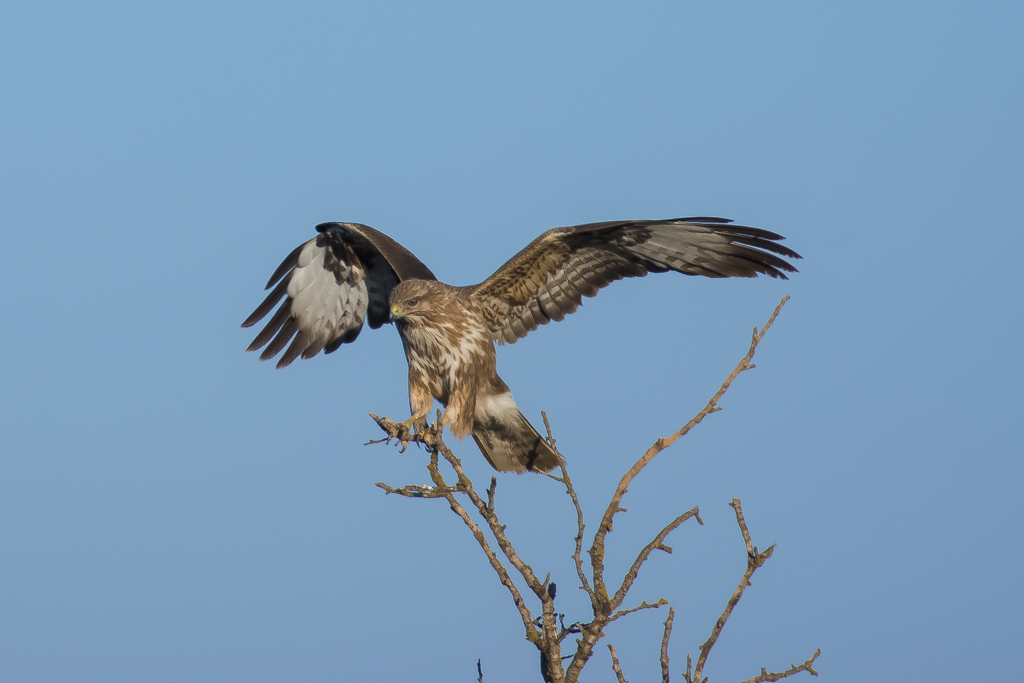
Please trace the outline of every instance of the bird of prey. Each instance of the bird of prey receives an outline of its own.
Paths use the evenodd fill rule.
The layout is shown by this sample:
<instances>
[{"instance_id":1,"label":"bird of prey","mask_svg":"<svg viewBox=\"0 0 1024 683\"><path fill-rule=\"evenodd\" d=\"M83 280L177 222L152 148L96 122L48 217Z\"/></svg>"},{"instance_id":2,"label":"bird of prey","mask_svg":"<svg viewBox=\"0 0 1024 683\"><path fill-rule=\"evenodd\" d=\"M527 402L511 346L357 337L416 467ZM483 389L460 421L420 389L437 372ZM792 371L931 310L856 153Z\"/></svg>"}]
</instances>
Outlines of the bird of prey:
<instances>
[{"instance_id":1,"label":"bird of prey","mask_svg":"<svg viewBox=\"0 0 1024 683\"><path fill-rule=\"evenodd\" d=\"M765 230L737 225L723 218L702 217L659 220L614 221L556 228L543 233L480 284L458 287L444 284L408 250L380 231L358 223L322 223L315 228L319 234L294 250L275 271L265 288L273 290L241 326L250 327L268 315L283 298L284 302L246 350L253 351L267 345L259 360L269 359L284 351L276 367L285 367L300 356L307 359L355 340L367 320L373 330L393 321L402 339L408 363L411 417L400 425L411 429L423 426L435 398L446 408L440 420L459 440L471 435L490 464L501 472L549 471L558 465L558 456L517 408L509 389L496 372L495 344L513 343L549 321L560 321L579 307L583 296L591 297L614 280L670 271L713 278L770 276L783 279L796 269L784 258L799 259L799 254L778 243L785 238Z\"/></svg>"}]
</instances>

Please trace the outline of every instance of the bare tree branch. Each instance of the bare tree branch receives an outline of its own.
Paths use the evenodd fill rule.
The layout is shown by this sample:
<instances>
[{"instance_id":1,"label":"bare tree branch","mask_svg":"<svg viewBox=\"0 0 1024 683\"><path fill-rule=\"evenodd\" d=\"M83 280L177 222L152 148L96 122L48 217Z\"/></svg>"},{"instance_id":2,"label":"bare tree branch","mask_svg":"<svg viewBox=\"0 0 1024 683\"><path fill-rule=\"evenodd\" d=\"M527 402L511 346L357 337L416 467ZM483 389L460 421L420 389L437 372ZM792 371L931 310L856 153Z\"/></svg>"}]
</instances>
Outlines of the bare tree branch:
<instances>
[{"instance_id":1,"label":"bare tree branch","mask_svg":"<svg viewBox=\"0 0 1024 683\"><path fill-rule=\"evenodd\" d=\"M658 549L671 553L671 548L663 544L664 539L676 528L692 517L696 518L699 524L704 525L699 516L699 510L696 506L678 517L663 528L654 539L642 549L624 578L620 587L610 602L612 609L618 608L621 604L636 578L643 563L646 562L653 550Z\"/></svg>"},{"instance_id":2,"label":"bare tree branch","mask_svg":"<svg viewBox=\"0 0 1024 683\"><path fill-rule=\"evenodd\" d=\"M378 481L375 485L389 494L396 494L404 497L415 498L445 498L448 494L457 492L457 489L446 488L442 489L427 485L407 485L400 488L395 488Z\"/></svg>"},{"instance_id":3,"label":"bare tree branch","mask_svg":"<svg viewBox=\"0 0 1024 683\"><path fill-rule=\"evenodd\" d=\"M455 492L464 492L463 485L464 473L460 475L459 483L454 487L447 484L438 470L438 455L442 448L447 451L446 458L450 455L455 458L440 439L427 443L425 434L432 428L428 428L418 436L430 450L430 460L427 466L428 471L435 484L434 490L441 495L415 496L433 498L442 497L448 502L451 508L468 527L477 541L502 584L508 589L523 621L527 639L539 647L540 635L532 622L532 616L518 589L487 540L485 536L455 496ZM379 418L371 413L371 417L393 438L398 425L388 418ZM398 488L379 483L376 485L389 493L401 493L407 489L430 488L421 486L414 486ZM457 472L457 476L461 472L461 464Z\"/></svg>"},{"instance_id":4,"label":"bare tree branch","mask_svg":"<svg viewBox=\"0 0 1024 683\"><path fill-rule=\"evenodd\" d=\"M583 520L583 509L580 505L580 500L572 485L572 480L569 476L569 472L565 467L565 459L559 454L560 461L559 466L562 471L562 477L553 477L564 484L566 493L572 502L572 506L577 512L577 534L573 539L576 548L572 552L572 562L577 570L577 574L580 579L580 588L586 591L595 610L598 604L596 595L587 578L587 574L583 569L583 533L587 526ZM544 417L545 423L547 425L547 416ZM555 453L559 453L556 448Z\"/></svg>"},{"instance_id":5,"label":"bare tree branch","mask_svg":"<svg viewBox=\"0 0 1024 683\"><path fill-rule=\"evenodd\" d=\"M592 600L594 608L595 619L583 629L584 633L576 653L566 672L567 680L575 681L593 652L593 647L603 635L602 629L613 610L617 609L636 576L628 573L614 598L610 597L604 576L604 563L607 534L612 531L614 515L625 510L620 504L632 481L658 454L672 445L696 426L708 415L722 409L718 404L740 373L755 367L751 362L760 342L771 327L789 298L785 296L780 302L762 329L754 328L748 351L702 410L669 438L660 437L634 464L621 478L605 511L588 553L591 559L593 582ZM663 531L666 535L686 519L677 518ZM645 560L650 551L645 548L646 556L642 550L643 561L638 557L639 564L635 563L631 573ZM691 512L697 516L696 508Z\"/></svg>"},{"instance_id":6,"label":"bare tree branch","mask_svg":"<svg viewBox=\"0 0 1024 683\"><path fill-rule=\"evenodd\" d=\"M460 461L443 442L439 444L440 453L449 463L457 475L460 490L468 496L480 515L484 518L491 530L500 549L509 561L523 577L529 587L542 603L543 634L535 642L547 659L548 672L553 678L564 676L560 652L557 626L554 608L554 598L549 592L547 582L542 583L534 573L531 567L520 558L505 532L505 526L501 524L495 512L489 508L475 491L471 482L465 474Z\"/></svg>"},{"instance_id":7,"label":"bare tree branch","mask_svg":"<svg viewBox=\"0 0 1024 683\"><path fill-rule=\"evenodd\" d=\"M662 683L669 683L669 664L668 645L672 629L674 618L674 607L670 606L668 617L664 623L665 628L661 648L660 660L662 671Z\"/></svg>"},{"instance_id":8,"label":"bare tree branch","mask_svg":"<svg viewBox=\"0 0 1024 683\"><path fill-rule=\"evenodd\" d=\"M791 668L783 672L777 673L768 673L765 668L761 668L761 674L745 681L742 683L760 683L777 681L802 671L806 671L814 676L818 676L818 672L813 669L813 662L822 654L819 648L810 658L800 665L791 665Z\"/></svg>"},{"instance_id":9,"label":"bare tree branch","mask_svg":"<svg viewBox=\"0 0 1024 683\"><path fill-rule=\"evenodd\" d=\"M581 627L582 625L578 622L572 623L567 628L564 624L564 615L559 615L561 630L559 634L559 642L561 642L569 635L574 634L578 634L582 632ZM563 657L563 659L570 658L572 657Z\"/></svg>"},{"instance_id":10,"label":"bare tree branch","mask_svg":"<svg viewBox=\"0 0 1024 683\"><path fill-rule=\"evenodd\" d=\"M668 604L667 600L663 598L654 603L648 603L647 601L643 601L640 605L624 610L619 610L610 617L609 622L614 621L623 616L639 611L647 609L656 609Z\"/></svg>"},{"instance_id":11,"label":"bare tree branch","mask_svg":"<svg viewBox=\"0 0 1024 683\"><path fill-rule=\"evenodd\" d=\"M488 490L488 496L487 509L494 513L494 503L495 499L496 489L497 482L496 477L492 476L491 480L491 484Z\"/></svg>"},{"instance_id":12,"label":"bare tree branch","mask_svg":"<svg viewBox=\"0 0 1024 683\"><path fill-rule=\"evenodd\" d=\"M748 555L747 568L727 604L726 608L716 622L707 641L700 646L700 653L693 675L693 681L702 681L703 670L707 659L731 613L741 598L745 590L750 585L750 580L754 572L764 564L773 553L775 545L770 546L766 551L759 553L752 543L741 508L741 501L735 497L729 505L734 508L739 526L744 539Z\"/></svg>"},{"instance_id":13,"label":"bare tree branch","mask_svg":"<svg viewBox=\"0 0 1024 683\"><path fill-rule=\"evenodd\" d=\"M583 538L585 529L584 516L579 500L574 488L566 466L566 460L557 449L547 414L543 410L541 413L547 433L547 440L549 444L559 457L561 477L556 477L552 475L547 475L565 486L567 495L569 495L577 515L577 533L574 538L575 544L575 550L572 557L576 568L577 574L581 582L581 588L586 591L591 599L592 604L597 605L594 592L584 571L581 557Z\"/></svg>"},{"instance_id":14,"label":"bare tree branch","mask_svg":"<svg viewBox=\"0 0 1024 683\"><path fill-rule=\"evenodd\" d=\"M616 675L618 683L628 683L624 676L619 663L616 652L612 644L609 643L608 646L612 660L612 668Z\"/></svg>"},{"instance_id":15,"label":"bare tree branch","mask_svg":"<svg viewBox=\"0 0 1024 683\"><path fill-rule=\"evenodd\" d=\"M542 415L546 429L549 444L559 456L559 461L561 473L561 477L548 476L563 484L573 504L577 517L577 533L574 538L575 548L572 557L581 584L580 588L586 591L591 600L592 604L596 610L599 604L594 591L583 569L582 554L583 537L585 529L584 516L579 500L566 467L566 462L557 449L551 430L550 424L546 413L542 411Z\"/></svg>"},{"instance_id":16,"label":"bare tree branch","mask_svg":"<svg viewBox=\"0 0 1024 683\"><path fill-rule=\"evenodd\" d=\"M756 555L756 548L753 546L751 537L742 511L740 499L734 498L730 504L734 509L737 520L745 545L748 555Z\"/></svg>"},{"instance_id":17,"label":"bare tree branch","mask_svg":"<svg viewBox=\"0 0 1024 683\"><path fill-rule=\"evenodd\" d=\"M703 409L680 429L668 438L660 437L636 462L622 477L603 516L589 553L591 557L594 580L594 587L599 597L607 601L607 590L604 577L605 536L613 529L613 517L622 510L620 503L633 479L646 467L655 456L673 444L697 425L701 423L706 416L721 409L718 404L739 374L754 367L751 363L759 343L773 324L789 297L785 296L780 302L761 331L754 327L751 343L747 353Z\"/></svg>"},{"instance_id":18,"label":"bare tree branch","mask_svg":"<svg viewBox=\"0 0 1024 683\"><path fill-rule=\"evenodd\" d=\"M553 590L549 593L547 581L541 582L528 564L521 559L505 533L505 528L492 507L496 491L496 479L492 478L487 503L482 499L465 473L460 461L442 440L440 427L435 423L413 435L402 432L402 425L387 418L380 418L370 413L372 417L387 435L384 441L395 439L405 448L409 441L426 445L432 456L427 468L436 488L442 495L429 497L443 497L474 535L502 583L510 592L523 620L527 639L540 649L545 662L544 671L553 680L564 680L564 672L561 659L559 631L554 606ZM523 578L542 604L540 631L534 624L532 616L517 587L491 547L483 533L456 498L455 493L465 494L489 527L500 551ZM446 483L438 469L438 455L444 458L456 474L457 482L454 487ZM381 488L388 492L403 492L406 487L392 487L382 483ZM422 489L413 485L414 490Z\"/></svg>"},{"instance_id":19,"label":"bare tree branch","mask_svg":"<svg viewBox=\"0 0 1024 683\"><path fill-rule=\"evenodd\" d=\"M703 525L697 506L673 519L639 552L614 595L610 595L604 575L606 536L612 531L615 514L626 511L620 505L633 479L660 453L703 421L706 416L721 409L719 403L739 374L754 367L752 360L757 347L790 297L784 297L762 329L754 329L748 351L704 408L669 438L659 438L622 477L609 502L588 552L591 572L589 577L582 560L585 525L582 507L563 458L559 452L561 477L546 475L563 484L576 512L576 532L572 557L581 586L591 600L593 620L564 625L564 615L556 613L554 606L556 590L549 573L542 581L519 556L495 510L497 479L492 477L485 498L478 494L458 459L443 441L439 421L413 432L388 418L370 414L387 436L372 443L397 441L403 452L411 442L425 447L430 456L427 467L432 483L397 487L377 483L384 492L409 498L444 499L473 534L502 584L508 589L523 621L527 639L540 650L542 677L553 683L575 683L609 623L634 612L668 605L664 599L626 609L621 607L640 570L655 549L673 553L664 540L691 516ZM774 545L760 554L753 545L737 498L732 502L748 553L748 568L707 640L702 646L695 670L689 654L684 679L689 683L701 683L706 660L754 572L772 555ZM521 592L487 537L468 512L473 508L491 531L493 542L541 603L541 616L534 618ZM804 670L817 675L812 666L820 651L803 664L780 673L763 672L746 683L778 680ZM662 682L669 682L668 647L675 610L670 606L661 646ZM568 668L562 667L561 644L571 634L580 634ZM446 482L439 470L440 456L450 465L457 479L453 485ZM620 683L626 683L614 647L609 645L613 668ZM550 446L558 453L547 415L542 413ZM462 506L459 496L466 495L472 506ZM478 681L483 681L482 669L478 661Z\"/></svg>"}]
</instances>

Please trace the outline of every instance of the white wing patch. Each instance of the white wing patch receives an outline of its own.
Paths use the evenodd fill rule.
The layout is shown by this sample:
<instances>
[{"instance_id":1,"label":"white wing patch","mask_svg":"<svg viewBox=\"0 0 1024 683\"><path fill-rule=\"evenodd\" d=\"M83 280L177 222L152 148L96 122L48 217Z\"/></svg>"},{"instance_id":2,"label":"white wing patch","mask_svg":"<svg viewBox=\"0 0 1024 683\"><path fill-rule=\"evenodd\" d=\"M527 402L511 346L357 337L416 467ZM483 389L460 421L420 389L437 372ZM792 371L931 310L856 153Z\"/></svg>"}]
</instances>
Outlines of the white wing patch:
<instances>
[{"instance_id":1,"label":"white wing patch","mask_svg":"<svg viewBox=\"0 0 1024 683\"><path fill-rule=\"evenodd\" d=\"M300 353L304 359L317 354L331 341L363 325L368 301L368 295L364 274L358 262L348 263L333 258L328 265L325 259L329 247L320 247L314 241L307 244L300 254L298 263L287 286L292 316L296 321L299 334L280 362L279 367L289 364Z\"/></svg>"},{"instance_id":2,"label":"white wing patch","mask_svg":"<svg viewBox=\"0 0 1024 683\"><path fill-rule=\"evenodd\" d=\"M299 357L310 358L326 348L329 353L342 342L351 341L358 335L367 313L368 295L365 274L358 259L343 252L340 259L321 238L315 238L305 243L298 252L294 266L246 323L250 325L267 313L283 296L288 295L278 311L249 347L250 352L268 344L259 359L267 360L275 356L287 345L287 349L277 364L278 368L285 367Z\"/></svg>"}]
</instances>

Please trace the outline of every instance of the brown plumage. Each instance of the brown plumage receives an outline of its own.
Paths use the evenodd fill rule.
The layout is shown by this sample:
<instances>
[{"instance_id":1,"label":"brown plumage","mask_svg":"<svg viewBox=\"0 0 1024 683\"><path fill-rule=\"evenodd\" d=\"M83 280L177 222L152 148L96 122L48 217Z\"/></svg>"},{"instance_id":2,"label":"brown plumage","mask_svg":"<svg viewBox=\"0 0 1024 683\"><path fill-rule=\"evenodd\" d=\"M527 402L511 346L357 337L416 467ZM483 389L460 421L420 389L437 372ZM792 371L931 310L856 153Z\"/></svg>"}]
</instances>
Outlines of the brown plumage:
<instances>
[{"instance_id":1,"label":"brown plumage","mask_svg":"<svg viewBox=\"0 0 1024 683\"><path fill-rule=\"evenodd\" d=\"M782 257L797 259L801 256L780 244L781 235L717 218L686 218L655 221L618 221L547 230L480 284L457 288L438 282L428 268L397 242L368 226L352 223L327 223L317 226L318 236L292 251L270 279L267 289L280 282L242 326L247 328L262 319L287 295L287 299L248 348L249 352L268 345L260 357L264 361L285 350L277 366L284 367L298 357L309 358L322 351L329 353L357 337L366 318L375 329L391 318L399 329L409 365L410 425L423 424L435 398L446 408L441 421L460 439L470 434L493 467L501 471L549 471L557 466L557 456L516 407L508 387L497 374L494 343L513 343L549 320L559 321L579 307L583 296L592 296L613 280L667 271L710 277L754 277L760 274L786 279L785 273L797 270Z\"/></svg>"}]
</instances>

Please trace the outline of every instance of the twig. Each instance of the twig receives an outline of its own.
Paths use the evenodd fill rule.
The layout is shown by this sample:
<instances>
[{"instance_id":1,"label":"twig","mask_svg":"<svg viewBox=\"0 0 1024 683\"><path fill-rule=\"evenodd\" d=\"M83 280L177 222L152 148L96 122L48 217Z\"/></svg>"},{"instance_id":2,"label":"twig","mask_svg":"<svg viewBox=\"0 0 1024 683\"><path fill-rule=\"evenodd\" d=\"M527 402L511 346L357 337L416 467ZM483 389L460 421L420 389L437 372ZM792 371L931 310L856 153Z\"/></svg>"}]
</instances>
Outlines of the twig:
<instances>
[{"instance_id":1,"label":"twig","mask_svg":"<svg viewBox=\"0 0 1024 683\"><path fill-rule=\"evenodd\" d=\"M670 606L668 616L664 624L665 628L661 648L660 660L662 671L662 683L669 683L669 664L668 645L672 629L674 618L674 607Z\"/></svg>"},{"instance_id":2,"label":"twig","mask_svg":"<svg viewBox=\"0 0 1024 683\"><path fill-rule=\"evenodd\" d=\"M574 539L575 543L575 549L572 556L578 576L581 582L581 588L587 592L596 611L598 604L597 598L583 569L582 560L582 546L585 527L583 512L577 495L568 472L565 460L557 450L554 439L546 412L542 411L542 416L546 429L548 443L555 451L559 458L561 477L551 477L564 485L567 493L571 499L577 515L577 533Z\"/></svg>"},{"instance_id":3,"label":"twig","mask_svg":"<svg viewBox=\"0 0 1024 683\"><path fill-rule=\"evenodd\" d=\"M541 411L542 418L546 428L547 438L548 444L553 448L555 448L555 442L547 415L545 411Z\"/></svg>"},{"instance_id":4,"label":"twig","mask_svg":"<svg viewBox=\"0 0 1024 683\"><path fill-rule=\"evenodd\" d=\"M761 672L758 676L748 679L742 683L760 683L777 681L802 671L806 671L814 676L818 676L818 672L813 669L813 662L822 654L819 648L810 658L800 665L791 665L791 668L784 672L776 673L769 673L762 667Z\"/></svg>"},{"instance_id":5,"label":"twig","mask_svg":"<svg viewBox=\"0 0 1024 683\"><path fill-rule=\"evenodd\" d=\"M619 610L612 615L608 622L614 621L626 615L639 611L647 609L656 609L669 603L667 600L663 598L654 603L648 603L647 601L643 601L640 605L624 610Z\"/></svg>"},{"instance_id":6,"label":"twig","mask_svg":"<svg viewBox=\"0 0 1024 683\"><path fill-rule=\"evenodd\" d=\"M745 545L748 555L752 555L756 553L756 549L752 544L752 540L742 511L740 499L734 498L730 504L734 509L737 520Z\"/></svg>"},{"instance_id":7,"label":"twig","mask_svg":"<svg viewBox=\"0 0 1024 683\"><path fill-rule=\"evenodd\" d=\"M572 556L578 576L581 582L581 588L586 591L596 612L599 602L595 593L583 569L582 554L582 546L585 527L583 512L577 495L568 472L564 458L560 458L561 478L556 478L566 487L566 493L570 496L577 515L577 533L574 538L575 548ZM550 435L550 427L547 422L546 414L543 416Z\"/></svg>"},{"instance_id":8,"label":"twig","mask_svg":"<svg viewBox=\"0 0 1024 683\"><path fill-rule=\"evenodd\" d=\"M616 652L612 644L608 644L608 646L612 660L612 668L616 675L618 683L628 683L624 676L619 663Z\"/></svg>"},{"instance_id":9,"label":"twig","mask_svg":"<svg viewBox=\"0 0 1024 683\"><path fill-rule=\"evenodd\" d=\"M744 539L748 555L747 568L727 604L726 608L716 622L707 641L700 646L700 654L693 675L693 680L699 683L702 679L703 670L709 655L733 610L741 598L745 590L750 585L750 580L755 571L762 566L773 553L775 545L770 546L766 551L759 553L752 543L741 508L741 501L735 497L729 505L735 509L737 521Z\"/></svg>"},{"instance_id":10,"label":"twig","mask_svg":"<svg viewBox=\"0 0 1024 683\"><path fill-rule=\"evenodd\" d=\"M594 610L595 620L583 627L583 637L578 640L577 652L566 671L566 679L574 682L593 653L593 648L603 635L602 629L608 622L613 611L619 608L640 567L654 548L669 550L663 545L664 537L691 515L699 517L695 508L672 522L642 551L613 597L609 595L604 576L604 564L607 534L612 531L614 515L624 511L620 504L633 479L661 452L673 444L702 422L706 416L721 409L718 404L739 374L754 367L751 362L760 342L771 327L789 298L785 296L779 303L764 326L759 331L755 326L747 352L703 409L680 429L668 438L660 437L634 464L621 478L605 511L589 551L593 580L593 589L590 593Z\"/></svg>"},{"instance_id":11,"label":"twig","mask_svg":"<svg viewBox=\"0 0 1024 683\"><path fill-rule=\"evenodd\" d=\"M704 525L699 515L699 509L696 505L694 508L679 516L663 528L654 539L641 550L630 569L625 576L619 589L610 602L613 609L621 604L636 578L642 565L648 558L653 550L658 549L671 553L671 548L664 545L664 539L675 529L691 517L696 518L699 524Z\"/></svg>"},{"instance_id":12,"label":"twig","mask_svg":"<svg viewBox=\"0 0 1024 683\"><path fill-rule=\"evenodd\" d=\"M559 621L561 630L558 637L560 643L569 635L582 633L582 624L578 622L571 623L568 627L564 625L564 615L559 614ZM571 659L572 655L563 657L563 659Z\"/></svg>"},{"instance_id":13,"label":"twig","mask_svg":"<svg viewBox=\"0 0 1024 683\"><path fill-rule=\"evenodd\" d=\"M633 479L647 466L654 457L674 443L702 421L708 415L719 410L719 402L739 374L754 367L750 362L753 358L760 341L771 327L790 296L786 296L779 303L762 329L754 328L750 345L747 353L703 409L680 429L668 438L660 437L636 462L622 477L603 516L589 553L591 557L595 591L607 600L607 590L604 579L605 537L612 529L614 516L622 510L620 503Z\"/></svg>"},{"instance_id":14,"label":"twig","mask_svg":"<svg viewBox=\"0 0 1024 683\"><path fill-rule=\"evenodd\" d=\"M492 476L490 486L487 491L488 497L487 505L487 509L493 512L494 510L494 505L496 490L496 486L497 482L496 477Z\"/></svg>"},{"instance_id":15,"label":"twig","mask_svg":"<svg viewBox=\"0 0 1024 683\"><path fill-rule=\"evenodd\" d=\"M395 494L412 498L444 498L450 493L458 492L458 489L448 488L438 488L427 485L407 485L400 488L393 487L381 482L374 484L389 494Z\"/></svg>"}]
</instances>

